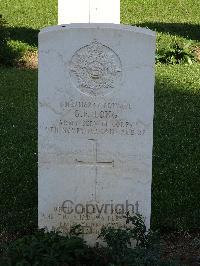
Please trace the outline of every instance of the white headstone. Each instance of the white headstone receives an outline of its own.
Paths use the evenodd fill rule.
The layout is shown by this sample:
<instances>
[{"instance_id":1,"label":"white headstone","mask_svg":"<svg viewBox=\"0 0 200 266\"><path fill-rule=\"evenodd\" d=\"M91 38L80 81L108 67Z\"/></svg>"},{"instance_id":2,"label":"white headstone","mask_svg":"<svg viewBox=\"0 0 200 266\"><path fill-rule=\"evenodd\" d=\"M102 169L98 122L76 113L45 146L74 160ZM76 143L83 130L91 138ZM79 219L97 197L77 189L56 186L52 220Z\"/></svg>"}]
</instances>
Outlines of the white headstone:
<instances>
[{"instance_id":1,"label":"white headstone","mask_svg":"<svg viewBox=\"0 0 200 266\"><path fill-rule=\"evenodd\" d=\"M73 225L80 224L92 243L103 225L111 225L115 227L125 226L125 219L121 217L128 211L133 214L138 212L144 216L147 227L150 225L151 201L152 159L153 131L154 91L154 68L155 34L149 30L135 27L109 24L70 24L72 25L50 27L42 30L39 35L39 227L46 227L50 230L56 229L67 233Z\"/></svg>"},{"instance_id":2,"label":"white headstone","mask_svg":"<svg viewBox=\"0 0 200 266\"><path fill-rule=\"evenodd\" d=\"M58 24L81 23L111 23L120 24L120 0L59 0L58 3Z\"/></svg>"}]
</instances>

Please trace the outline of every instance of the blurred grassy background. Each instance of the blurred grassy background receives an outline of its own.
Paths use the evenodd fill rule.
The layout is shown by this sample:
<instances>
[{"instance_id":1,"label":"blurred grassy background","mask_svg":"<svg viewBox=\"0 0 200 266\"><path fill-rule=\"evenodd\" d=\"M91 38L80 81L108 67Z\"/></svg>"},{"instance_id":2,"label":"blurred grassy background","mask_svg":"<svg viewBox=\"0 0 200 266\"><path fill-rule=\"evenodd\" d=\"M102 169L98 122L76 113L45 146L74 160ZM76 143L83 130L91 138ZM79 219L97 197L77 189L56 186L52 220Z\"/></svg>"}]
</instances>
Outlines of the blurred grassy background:
<instances>
[{"instance_id":1,"label":"blurred grassy background","mask_svg":"<svg viewBox=\"0 0 200 266\"><path fill-rule=\"evenodd\" d=\"M152 209L152 227L164 230L200 229L200 223L200 134L200 63L190 65L185 64L175 65L158 64L156 68L154 137L153 170ZM0 194L1 221L0 226L0 231L18 231L29 230L37 226L37 70L9 68L1 67L0 72L1 129ZM198 46L200 41L200 2L189 0L121 0L121 23L147 27L157 31L157 48L167 47L176 42L186 43L191 42L193 46ZM10 43L12 48L26 51L37 50L37 35L40 28L57 23L57 0L30 0L22 1L6 0L0 2L0 12L7 21L7 27L11 37Z\"/></svg>"}]
</instances>

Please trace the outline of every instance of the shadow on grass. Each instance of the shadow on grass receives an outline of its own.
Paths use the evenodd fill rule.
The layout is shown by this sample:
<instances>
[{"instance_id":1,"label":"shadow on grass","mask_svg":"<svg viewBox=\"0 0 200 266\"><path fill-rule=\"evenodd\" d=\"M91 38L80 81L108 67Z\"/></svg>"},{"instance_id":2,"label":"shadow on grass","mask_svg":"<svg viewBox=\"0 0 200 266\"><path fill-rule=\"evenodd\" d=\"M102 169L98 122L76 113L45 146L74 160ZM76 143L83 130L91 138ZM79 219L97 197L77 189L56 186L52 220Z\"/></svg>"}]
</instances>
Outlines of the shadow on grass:
<instances>
[{"instance_id":1,"label":"shadow on grass","mask_svg":"<svg viewBox=\"0 0 200 266\"><path fill-rule=\"evenodd\" d=\"M200 33L199 35L200 29L200 25L196 24L197 25L185 23L168 23L154 22L156 23L150 22L145 22L147 23L141 23L136 25L142 27L147 27L150 29L155 30L159 32L168 33L175 35L181 36L185 38L197 41L200 41ZM7 27L8 32L9 31L11 39L13 40L17 40L28 44L32 46L38 46L38 36L39 30L23 27Z\"/></svg>"},{"instance_id":2,"label":"shadow on grass","mask_svg":"<svg viewBox=\"0 0 200 266\"><path fill-rule=\"evenodd\" d=\"M38 44L38 30L30 29L32 28L20 27L9 27L6 21L2 16L0 13L0 65L9 66L14 66L18 65L20 59L21 59L28 49L27 45L36 47ZM14 42L10 42L10 40L19 41L21 41L16 43Z\"/></svg>"},{"instance_id":3,"label":"shadow on grass","mask_svg":"<svg viewBox=\"0 0 200 266\"><path fill-rule=\"evenodd\" d=\"M152 198L153 202L152 209L152 224L154 228L158 228L164 231L171 230L186 230L190 229L194 230L200 228L200 192L199 194L200 182L199 176L200 170L200 156L199 149L200 145L199 132L199 123L200 117L199 113L200 105L200 95L191 88L191 92L187 88L193 84L182 84L180 75L176 85L168 78L159 78L156 80L155 101L154 139L153 166L153 191Z\"/></svg>"},{"instance_id":4,"label":"shadow on grass","mask_svg":"<svg viewBox=\"0 0 200 266\"><path fill-rule=\"evenodd\" d=\"M8 27L7 29L10 34L10 38L13 40L17 40L27 44L31 46L38 46L38 36L39 30L34 29L30 28L22 27Z\"/></svg>"},{"instance_id":5,"label":"shadow on grass","mask_svg":"<svg viewBox=\"0 0 200 266\"><path fill-rule=\"evenodd\" d=\"M191 40L200 41L200 33L199 35L200 29L200 25L196 24L180 23L173 23L151 22L144 22L146 23L141 23L136 25L142 27L147 27L150 29L160 32L165 33L169 33L173 35L181 36L187 39Z\"/></svg>"},{"instance_id":6,"label":"shadow on grass","mask_svg":"<svg viewBox=\"0 0 200 266\"><path fill-rule=\"evenodd\" d=\"M23 232L29 230L37 226L37 70L32 70L9 68L4 68L0 67L0 83L2 99L1 104L1 110L2 114L0 123L1 125L1 143L0 166L1 171L0 186L0 215L1 219L0 228L0 232L6 231L13 232Z\"/></svg>"},{"instance_id":7,"label":"shadow on grass","mask_svg":"<svg viewBox=\"0 0 200 266\"><path fill-rule=\"evenodd\" d=\"M32 29L28 28L13 28L4 26L2 29L6 34L6 38L0 46L0 65L9 66L17 66L19 63L19 61L27 51L28 49L27 44L33 47L37 47L38 43L38 35L39 31L37 30ZM21 41L22 43L13 44L11 45L8 41L10 40Z\"/></svg>"},{"instance_id":8,"label":"shadow on grass","mask_svg":"<svg viewBox=\"0 0 200 266\"><path fill-rule=\"evenodd\" d=\"M181 74L176 84L172 82L170 78L164 78L157 76L155 94L154 148L153 159L152 222L153 227L163 230L186 229L194 229L200 227L200 195L199 191L200 183L199 175L200 171L200 157L199 148L200 144L199 133L199 117L200 99L199 95L193 91L189 92L188 87L190 83L184 85L181 81ZM33 229L37 227L37 71L29 70L12 69L0 68L0 84L3 100L1 105L2 121L0 121L2 126L1 135L2 142L0 164L1 162L0 195L0 214L1 218L0 231L18 232L22 232Z\"/></svg>"}]
</instances>

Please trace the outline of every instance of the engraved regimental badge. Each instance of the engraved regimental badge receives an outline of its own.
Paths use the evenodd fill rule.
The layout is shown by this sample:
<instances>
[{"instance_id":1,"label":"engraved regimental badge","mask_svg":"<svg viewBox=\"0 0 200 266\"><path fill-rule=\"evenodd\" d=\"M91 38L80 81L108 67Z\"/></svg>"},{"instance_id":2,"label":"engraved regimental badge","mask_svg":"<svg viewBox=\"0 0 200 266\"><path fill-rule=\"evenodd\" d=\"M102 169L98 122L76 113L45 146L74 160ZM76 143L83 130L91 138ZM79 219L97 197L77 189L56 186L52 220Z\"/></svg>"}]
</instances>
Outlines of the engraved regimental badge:
<instances>
[{"instance_id":1,"label":"engraved regimental badge","mask_svg":"<svg viewBox=\"0 0 200 266\"><path fill-rule=\"evenodd\" d=\"M106 46L95 40L90 44L79 49L73 56L70 63L70 74L71 80L74 85L78 89L83 93L92 96L104 95L112 92L114 88L118 85L121 79L122 73L121 61L119 57L113 50Z\"/></svg>"}]
</instances>

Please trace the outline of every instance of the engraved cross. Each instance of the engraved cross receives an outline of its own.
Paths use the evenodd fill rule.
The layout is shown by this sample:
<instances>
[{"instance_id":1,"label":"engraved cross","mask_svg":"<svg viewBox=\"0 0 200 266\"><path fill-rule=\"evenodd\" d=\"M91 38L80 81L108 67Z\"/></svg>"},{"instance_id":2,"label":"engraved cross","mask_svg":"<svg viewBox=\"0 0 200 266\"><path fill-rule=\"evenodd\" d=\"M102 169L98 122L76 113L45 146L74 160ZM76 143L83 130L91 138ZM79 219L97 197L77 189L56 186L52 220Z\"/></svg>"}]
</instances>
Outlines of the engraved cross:
<instances>
[{"instance_id":1,"label":"engraved cross","mask_svg":"<svg viewBox=\"0 0 200 266\"><path fill-rule=\"evenodd\" d=\"M85 161L76 159L75 161L77 165L77 166L94 167L95 167L95 199L96 201L97 184L98 171L98 167L114 167L114 160L110 161L104 161L98 160L98 141L95 139L88 139L88 140L93 142L94 148L94 158L96 158L92 161Z\"/></svg>"}]
</instances>

